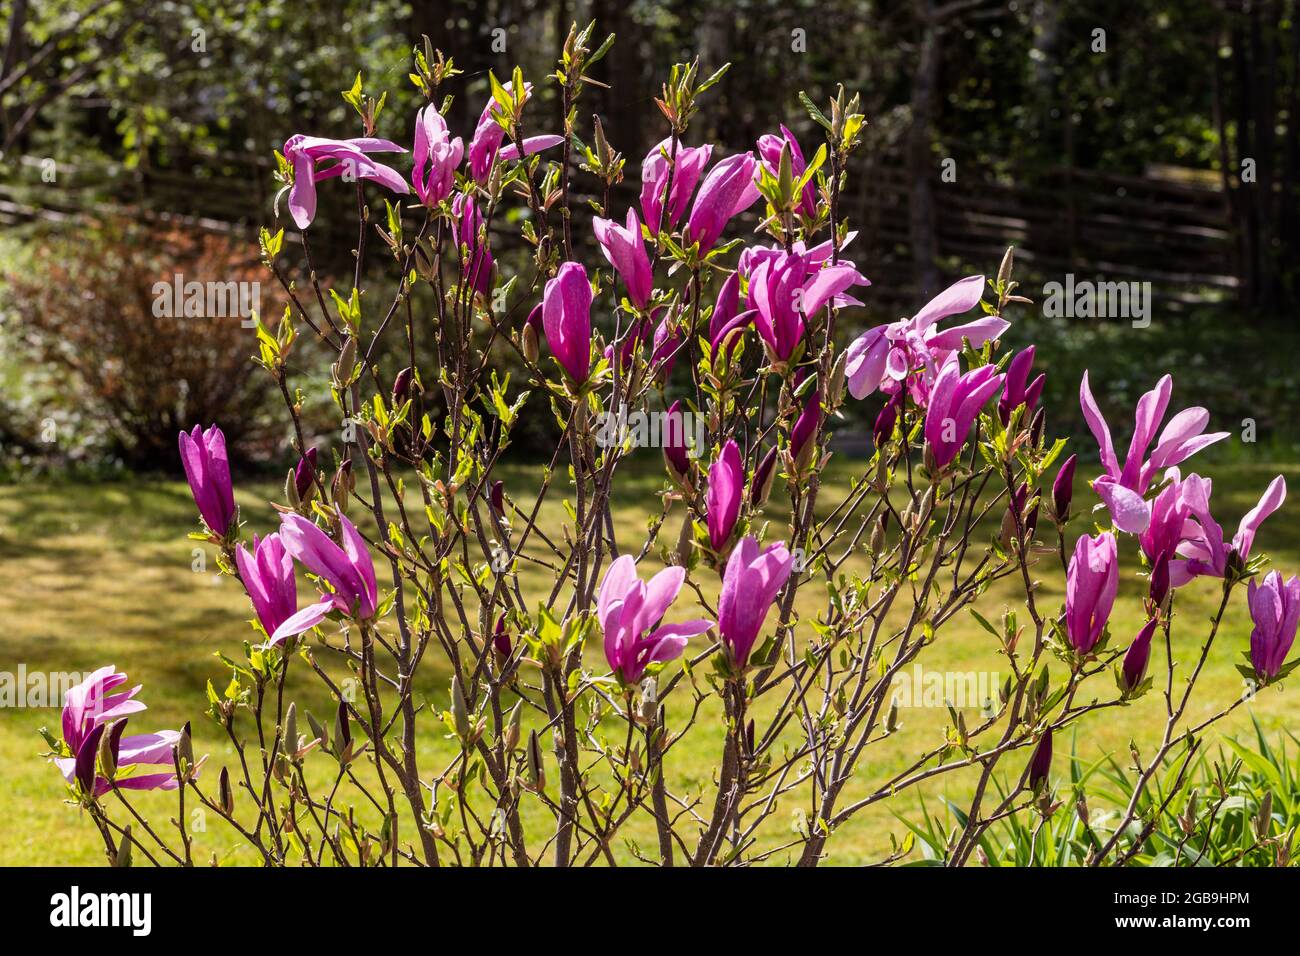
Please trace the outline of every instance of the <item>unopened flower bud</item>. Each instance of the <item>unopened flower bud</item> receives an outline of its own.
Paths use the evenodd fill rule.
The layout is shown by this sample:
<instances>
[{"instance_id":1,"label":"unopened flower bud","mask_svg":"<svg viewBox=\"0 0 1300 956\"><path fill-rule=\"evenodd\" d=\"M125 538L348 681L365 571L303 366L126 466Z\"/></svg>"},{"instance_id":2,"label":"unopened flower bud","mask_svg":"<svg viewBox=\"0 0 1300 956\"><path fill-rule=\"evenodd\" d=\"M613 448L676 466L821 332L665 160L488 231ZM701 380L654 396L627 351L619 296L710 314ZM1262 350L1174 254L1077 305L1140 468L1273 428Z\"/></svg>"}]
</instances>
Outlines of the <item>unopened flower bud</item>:
<instances>
[{"instance_id":1,"label":"unopened flower bud","mask_svg":"<svg viewBox=\"0 0 1300 956\"><path fill-rule=\"evenodd\" d=\"M1073 482L1077 456L1072 454L1062 465L1053 483L1053 503L1055 519L1060 523L1064 523L1069 520L1073 489Z\"/></svg>"},{"instance_id":2,"label":"unopened flower bud","mask_svg":"<svg viewBox=\"0 0 1300 956\"><path fill-rule=\"evenodd\" d=\"M294 480L298 501L309 500L315 483L318 453L317 448L311 447L299 460L294 470Z\"/></svg>"},{"instance_id":3,"label":"unopened flower bud","mask_svg":"<svg viewBox=\"0 0 1300 956\"><path fill-rule=\"evenodd\" d=\"M234 794L230 779L228 768L223 767L219 776L219 805L222 812L228 817L233 814L234 806Z\"/></svg>"},{"instance_id":4,"label":"unopened flower bud","mask_svg":"<svg viewBox=\"0 0 1300 956\"><path fill-rule=\"evenodd\" d=\"M534 791L539 792L545 789L545 776L542 749L536 730L530 732L527 750L527 765L530 786Z\"/></svg>"},{"instance_id":5,"label":"unopened flower bud","mask_svg":"<svg viewBox=\"0 0 1300 956\"><path fill-rule=\"evenodd\" d=\"M522 706L522 700L519 700L509 714L504 741L506 752L512 752L518 745L521 734Z\"/></svg>"},{"instance_id":6,"label":"unopened flower bud","mask_svg":"<svg viewBox=\"0 0 1300 956\"><path fill-rule=\"evenodd\" d=\"M1029 766L1028 785L1031 790L1037 792L1046 784L1050 772L1052 757L1052 731L1050 726L1042 735L1033 753Z\"/></svg>"},{"instance_id":7,"label":"unopened flower bud","mask_svg":"<svg viewBox=\"0 0 1300 956\"><path fill-rule=\"evenodd\" d=\"M349 336L346 340L340 352L339 358L332 368L334 380L337 387L342 388L350 384L357 359L357 341L355 337Z\"/></svg>"},{"instance_id":8,"label":"unopened flower bud","mask_svg":"<svg viewBox=\"0 0 1300 956\"><path fill-rule=\"evenodd\" d=\"M1153 605L1158 608L1163 606L1170 589L1170 555L1166 552L1159 555L1152 569L1151 575L1149 596Z\"/></svg>"},{"instance_id":9,"label":"unopened flower bud","mask_svg":"<svg viewBox=\"0 0 1300 956\"><path fill-rule=\"evenodd\" d=\"M765 504L769 498L776 474L777 449L774 445L768 452L757 466L751 480L750 489L750 502L752 507L758 508Z\"/></svg>"}]
</instances>

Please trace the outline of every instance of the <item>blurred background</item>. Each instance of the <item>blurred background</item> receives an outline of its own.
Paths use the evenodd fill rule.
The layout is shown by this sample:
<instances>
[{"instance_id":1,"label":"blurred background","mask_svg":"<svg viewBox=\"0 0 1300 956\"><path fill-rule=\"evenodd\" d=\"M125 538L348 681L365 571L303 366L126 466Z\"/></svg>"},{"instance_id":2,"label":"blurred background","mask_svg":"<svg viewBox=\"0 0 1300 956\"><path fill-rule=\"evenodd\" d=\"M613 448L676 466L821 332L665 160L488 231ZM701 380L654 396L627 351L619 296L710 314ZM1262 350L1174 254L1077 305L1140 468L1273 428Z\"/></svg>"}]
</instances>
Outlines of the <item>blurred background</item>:
<instances>
[{"instance_id":1,"label":"blurred background","mask_svg":"<svg viewBox=\"0 0 1300 956\"><path fill-rule=\"evenodd\" d=\"M425 34L465 71L451 83L450 125L467 141L488 94L487 70L506 76L517 62L537 88L530 133L560 128L550 71L570 22L591 20L618 38L579 105L579 135L589 139L594 114L629 165L613 211L618 218L638 192L640 159L666 132L652 100L673 63L699 57L704 74L730 62L725 79L706 95L687 139L742 151L783 121L812 154L818 137L798 94L824 105L840 83L860 96L871 126L856 157L844 210L859 232L851 256L874 283L850 325L861 328L910 313L949 281L972 272L993 273L1007 245L1017 248L1017 275L1034 304L1014 316L1013 344L1037 343L1057 432L1078 431L1078 374L1089 365L1112 407L1127 405L1167 367L1176 373L1178 402L1206 404L1220 428L1255 422L1253 456L1289 457L1299 440L1296 308L1300 287L1300 45L1295 0L1133 3L1128 0L899 0L747 0L725 3L595 0L135 2L120 0L0 0L0 224L0 470L9 475L53 469L174 470L174 434L183 424L220 420L247 463L284 462L285 437L249 356L251 332L226 319L166 320L153 315L153 283L174 273L257 280L255 228L273 221L273 152L290 133L356 136L357 118L339 96L360 69L368 91L389 93L378 134L409 145L419 95L408 79L411 47ZM1136 329L1129 320L1045 315L1044 284L1077 280L1150 282L1150 327ZM334 238L322 269L351 269L355 213L343 190L323 190L315 230ZM513 270L508 220L497 241L503 279ZM283 307L264 280L262 313L275 319ZM578 172L579 191L596 181Z\"/></svg>"}]
</instances>

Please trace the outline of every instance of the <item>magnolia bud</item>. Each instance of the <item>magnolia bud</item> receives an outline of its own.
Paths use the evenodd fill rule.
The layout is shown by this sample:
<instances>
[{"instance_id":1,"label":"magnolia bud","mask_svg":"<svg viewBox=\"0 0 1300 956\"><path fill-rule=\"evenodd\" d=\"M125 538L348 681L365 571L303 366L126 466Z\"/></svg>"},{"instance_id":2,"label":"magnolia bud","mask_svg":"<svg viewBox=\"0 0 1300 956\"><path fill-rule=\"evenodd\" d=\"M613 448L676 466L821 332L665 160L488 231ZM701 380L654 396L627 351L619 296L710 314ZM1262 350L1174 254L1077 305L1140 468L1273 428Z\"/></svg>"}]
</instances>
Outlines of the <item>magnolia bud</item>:
<instances>
[{"instance_id":1,"label":"magnolia bud","mask_svg":"<svg viewBox=\"0 0 1300 956\"><path fill-rule=\"evenodd\" d=\"M298 493L294 469L290 469L287 473L284 489L285 498L289 505L295 510L299 508L301 504L301 498Z\"/></svg>"},{"instance_id":2,"label":"magnolia bud","mask_svg":"<svg viewBox=\"0 0 1300 956\"><path fill-rule=\"evenodd\" d=\"M1069 520L1073 489L1073 482L1077 456L1072 454L1062 465L1053 483L1053 504L1056 521L1063 523Z\"/></svg>"},{"instance_id":3,"label":"magnolia bud","mask_svg":"<svg viewBox=\"0 0 1300 956\"><path fill-rule=\"evenodd\" d=\"M530 732L527 750L527 765L531 789L539 792L545 789L545 775L541 743L535 730Z\"/></svg>"},{"instance_id":4,"label":"magnolia bud","mask_svg":"<svg viewBox=\"0 0 1300 956\"><path fill-rule=\"evenodd\" d=\"M874 525L870 540L869 549L873 555L877 555L881 553L884 547L888 521L888 512L882 512Z\"/></svg>"},{"instance_id":5,"label":"magnolia bud","mask_svg":"<svg viewBox=\"0 0 1300 956\"><path fill-rule=\"evenodd\" d=\"M294 479L297 496L299 500L309 500L315 483L318 452L314 446L308 449L306 453L300 458L294 470Z\"/></svg>"},{"instance_id":6,"label":"magnolia bud","mask_svg":"<svg viewBox=\"0 0 1300 956\"><path fill-rule=\"evenodd\" d=\"M504 482L498 479L491 484L489 494L489 502L498 516L504 516L505 512L504 501Z\"/></svg>"},{"instance_id":7,"label":"magnolia bud","mask_svg":"<svg viewBox=\"0 0 1300 956\"><path fill-rule=\"evenodd\" d=\"M352 465L350 457L344 461L336 472L331 485L331 495L334 506L340 513L346 513L350 495L354 487L354 478L352 474Z\"/></svg>"},{"instance_id":8,"label":"magnolia bud","mask_svg":"<svg viewBox=\"0 0 1300 956\"><path fill-rule=\"evenodd\" d=\"M176 751L181 763L182 770L186 771L194 766L194 756L192 744L191 726L188 720L182 728L176 747Z\"/></svg>"},{"instance_id":9,"label":"magnolia bud","mask_svg":"<svg viewBox=\"0 0 1300 956\"><path fill-rule=\"evenodd\" d=\"M463 740L468 738L470 730L468 707L458 676L453 676L451 683L451 710L457 735Z\"/></svg>"},{"instance_id":10,"label":"magnolia bud","mask_svg":"<svg viewBox=\"0 0 1300 956\"><path fill-rule=\"evenodd\" d=\"M1154 565L1151 573L1149 594L1152 604L1158 608L1163 606L1170 589L1170 555L1166 552L1159 555Z\"/></svg>"},{"instance_id":11,"label":"magnolia bud","mask_svg":"<svg viewBox=\"0 0 1300 956\"><path fill-rule=\"evenodd\" d=\"M694 534L694 529L691 516L688 510L684 517L676 547L675 557L677 565L684 567L688 565L692 549Z\"/></svg>"},{"instance_id":12,"label":"magnolia bud","mask_svg":"<svg viewBox=\"0 0 1300 956\"><path fill-rule=\"evenodd\" d=\"M521 333L521 350L526 360L532 363L537 363L540 354L539 341L538 335L532 324L526 324Z\"/></svg>"},{"instance_id":13,"label":"magnolia bud","mask_svg":"<svg viewBox=\"0 0 1300 956\"><path fill-rule=\"evenodd\" d=\"M512 650L512 643L505 626L505 616L500 616L497 621L492 639L494 648L500 658L504 660L510 657Z\"/></svg>"},{"instance_id":14,"label":"magnolia bud","mask_svg":"<svg viewBox=\"0 0 1300 956\"><path fill-rule=\"evenodd\" d=\"M1036 792L1046 784L1050 772L1052 756L1052 732L1050 726L1042 735L1033 753L1029 768L1028 785L1030 789Z\"/></svg>"},{"instance_id":15,"label":"magnolia bud","mask_svg":"<svg viewBox=\"0 0 1300 956\"><path fill-rule=\"evenodd\" d=\"M341 349L339 358L332 368L335 385L341 389L350 383L357 359L357 341L355 337L349 336Z\"/></svg>"},{"instance_id":16,"label":"magnolia bud","mask_svg":"<svg viewBox=\"0 0 1300 956\"><path fill-rule=\"evenodd\" d=\"M751 480L750 489L750 502L752 507L760 507L766 503L770 495L774 482L776 472L777 448L773 447L767 453L756 468Z\"/></svg>"},{"instance_id":17,"label":"magnolia bud","mask_svg":"<svg viewBox=\"0 0 1300 956\"><path fill-rule=\"evenodd\" d=\"M283 749L290 754L296 753L298 746L298 728L295 702L290 702L285 716L284 727L284 744Z\"/></svg>"},{"instance_id":18,"label":"magnolia bud","mask_svg":"<svg viewBox=\"0 0 1300 956\"><path fill-rule=\"evenodd\" d=\"M341 747L351 744L350 723L346 702L340 700L337 710L335 728L335 738Z\"/></svg>"},{"instance_id":19,"label":"magnolia bud","mask_svg":"<svg viewBox=\"0 0 1300 956\"><path fill-rule=\"evenodd\" d=\"M898 396L894 396L886 403L876 418L873 428L873 437L877 450L892 438L896 424L898 407ZM898 395L902 395L901 390Z\"/></svg>"},{"instance_id":20,"label":"magnolia bud","mask_svg":"<svg viewBox=\"0 0 1300 956\"><path fill-rule=\"evenodd\" d=\"M410 396L413 373L413 368L408 366L400 371L394 381L392 389L392 403L395 408L400 407Z\"/></svg>"},{"instance_id":21,"label":"magnolia bud","mask_svg":"<svg viewBox=\"0 0 1300 956\"><path fill-rule=\"evenodd\" d=\"M122 837L113 860L113 867L118 868L128 868L132 866L132 849L134 842L131 832L131 825L127 824L123 829Z\"/></svg>"},{"instance_id":22,"label":"magnolia bud","mask_svg":"<svg viewBox=\"0 0 1300 956\"><path fill-rule=\"evenodd\" d=\"M219 805L222 813L228 817L233 814L234 806L234 793L231 785L228 768L223 767L219 776Z\"/></svg>"},{"instance_id":23,"label":"magnolia bud","mask_svg":"<svg viewBox=\"0 0 1300 956\"><path fill-rule=\"evenodd\" d=\"M1000 264L997 276L999 284L1007 282L1011 277L1014 261L1013 251L1015 247L1008 247Z\"/></svg>"},{"instance_id":24,"label":"magnolia bud","mask_svg":"<svg viewBox=\"0 0 1300 956\"><path fill-rule=\"evenodd\" d=\"M106 778L111 781L115 778L117 769L117 760L120 750L120 741L127 722L125 719L116 722L99 740L98 755L100 767Z\"/></svg>"},{"instance_id":25,"label":"magnolia bud","mask_svg":"<svg viewBox=\"0 0 1300 956\"><path fill-rule=\"evenodd\" d=\"M512 752L518 745L521 734L522 700L517 702L509 714L504 742L506 752Z\"/></svg>"}]
</instances>

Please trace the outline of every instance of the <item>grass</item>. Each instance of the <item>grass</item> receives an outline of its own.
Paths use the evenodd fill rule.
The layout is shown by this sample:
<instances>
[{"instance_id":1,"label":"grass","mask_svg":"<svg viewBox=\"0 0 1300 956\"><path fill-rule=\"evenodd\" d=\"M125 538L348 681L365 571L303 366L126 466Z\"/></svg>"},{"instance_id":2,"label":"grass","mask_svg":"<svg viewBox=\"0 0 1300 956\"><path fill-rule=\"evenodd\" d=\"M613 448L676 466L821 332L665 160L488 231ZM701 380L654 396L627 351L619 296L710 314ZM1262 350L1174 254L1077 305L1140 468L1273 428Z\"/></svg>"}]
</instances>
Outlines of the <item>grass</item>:
<instances>
[{"instance_id":1,"label":"grass","mask_svg":"<svg viewBox=\"0 0 1300 956\"><path fill-rule=\"evenodd\" d=\"M205 683L222 686L228 675L214 655L219 650L238 657L241 641L250 636L248 604L236 582L218 577L199 543L186 539L196 520L188 491L182 482L136 481L100 484L49 483L0 487L0 556L6 584L0 591L0 672L85 672L111 662L142 684L149 711L132 721L135 733L193 722L196 752L211 754L205 774L233 759L233 752L203 713ZM0 865L101 864L102 852L94 827L66 799L62 779L43 759L39 727L58 728L58 709L0 707L0 759L7 776L0 793ZM1078 748L1083 757L1126 753L1131 739L1148 752L1163 726L1163 703L1155 693L1122 711L1106 711L1079 725ZM1242 681L1234 666L1247 646L1250 623L1243 598L1234 599L1187 718L1204 719L1242 692ZM944 707L904 708L900 732L869 749L849 799L940 740L949 718ZM846 824L830 841L831 862L845 864L876 860L905 829L889 810L916 818L918 791L873 805ZM940 631L940 640L920 658L926 671L1007 672L988 635L964 614ZM1300 467L1235 464L1213 469L1216 514L1229 534L1275 472L1300 479ZM669 768L674 789L707 792L719 760L719 713L707 709ZM615 518L623 541L639 539L661 478L655 466L623 471L616 488ZM1179 592L1179 648L1184 658L1193 654L1218 598L1218 582L1200 581ZM1291 505L1266 523L1257 543L1285 573L1300 570L1300 528ZM199 859L251 864L256 861L219 819L192 818ZM1140 625L1142 583L1136 576L1135 549L1126 541L1122 554L1125 577L1111 627L1117 641L1127 641ZM1223 723L1213 736L1241 733L1254 713L1267 731L1287 725L1287 688L1269 690ZM239 482L241 509L250 531L272 527L274 484ZM434 715L423 714L421 764L427 775L448 760L452 749ZM298 662L290 681L290 696L315 714L329 713L330 702ZM419 691L438 711L446 707L447 675L431 654L420 677ZM924 788L927 800L960 799L970 785L969 777L947 775ZM159 827L175 812L174 797L147 793L138 800L142 811ZM1054 608L1064 599L1061 573L1043 562L1040 607ZM847 486L856 464L836 461L824 477L827 500ZM772 843L788 838L796 802L788 799L770 822ZM996 617L1014 592L994 587L978 604L987 617ZM648 817L633 822L622 835L646 847L655 843ZM514 468L504 475L508 489L528 487L535 479L533 469ZM564 519L557 499L542 510L542 525L556 529ZM817 588L804 588L799 609L804 618L817 614ZM535 595L550 583L544 571L528 571L524 589ZM539 816L525 820L532 837L541 838L547 821ZM666 523L662 540L675 540L677 517ZM625 843L614 848L622 860L631 858ZM596 651L590 667L604 669ZM1075 521L1075 534L1085 526L1086 516ZM1089 498L1080 480L1079 499Z\"/></svg>"}]
</instances>

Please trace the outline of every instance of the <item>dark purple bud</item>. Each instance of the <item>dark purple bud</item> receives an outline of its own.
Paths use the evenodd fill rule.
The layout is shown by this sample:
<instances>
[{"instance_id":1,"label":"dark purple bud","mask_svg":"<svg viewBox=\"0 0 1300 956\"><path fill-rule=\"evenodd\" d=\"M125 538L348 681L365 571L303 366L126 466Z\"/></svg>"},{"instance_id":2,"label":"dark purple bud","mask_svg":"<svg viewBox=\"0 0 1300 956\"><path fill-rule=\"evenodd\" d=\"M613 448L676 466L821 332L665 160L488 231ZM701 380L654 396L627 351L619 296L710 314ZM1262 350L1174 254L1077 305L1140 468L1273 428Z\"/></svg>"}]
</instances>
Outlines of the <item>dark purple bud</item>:
<instances>
[{"instance_id":1,"label":"dark purple bud","mask_svg":"<svg viewBox=\"0 0 1300 956\"><path fill-rule=\"evenodd\" d=\"M1033 497L1031 502L1031 490L1027 484L1023 482L1011 493L1009 507L1017 530L1025 541L1031 540L1036 529L1039 504L1037 493L1033 490Z\"/></svg>"},{"instance_id":2,"label":"dark purple bud","mask_svg":"<svg viewBox=\"0 0 1300 956\"><path fill-rule=\"evenodd\" d=\"M899 396L902 394L901 390L887 402L878 415L873 427L873 436L876 448L879 448L892 438L897 418Z\"/></svg>"},{"instance_id":3,"label":"dark purple bud","mask_svg":"<svg viewBox=\"0 0 1300 956\"><path fill-rule=\"evenodd\" d=\"M1062 523L1068 521L1073 492L1073 482L1077 456L1072 454L1062 465L1053 484L1053 504L1056 520Z\"/></svg>"},{"instance_id":4,"label":"dark purple bud","mask_svg":"<svg viewBox=\"0 0 1300 956\"><path fill-rule=\"evenodd\" d=\"M120 742L129 719L125 718L116 722L109 731L108 747L114 766L117 765L120 753Z\"/></svg>"},{"instance_id":5,"label":"dark purple bud","mask_svg":"<svg viewBox=\"0 0 1300 956\"><path fill-rule=\"evenodd\" d=\"M491 484L489 494L489 499L491 506L497 515L504 515L504 482L498 479Z\"/></svg>"},{"instance_id":6,"label":"dark purple bud","mask_svg":"<svg viewBox=\"0 0 1300 956\"><path fill-rule=\"evenodd\" d=\"M1027 408L1031 410L1035 409L1042 392L1045 385L1045 373L1042 373L1026 388L1024 402Z\"/></svg>"},{"instance_id":7,"label":"dark purple bud","mask_svg":"<svg viewBox=\"0 0 1300 956\"><path fill-rule=\"evenodd\" d=\"M317 448L311 447L299 460L295 468L294 475L295 486L300 500L307 500L315 480L318 452Z\"/></svg>"},{"instance_id":8,"label":"dark purple bud","mask_svg":"<svg viewBox=\"0 0 1300 956\"><path fill-rule=\"evenodd\" d=\"M400 371L394 381L392 391L393 403L395 407L404 403L410 396L413 374L413 368L408 366Z\"/></svg>"},{"instance_id":9,"label":"dark purple bud","mask_svg":"<svg viewBox=\"0 0 1300 956\"><path fill-rule=\"evenodd\" d=\"M1162 607L1170 589L1170 555L1167 551L1158 556L1152 569L1150 584L1150 600L1154 606Z\"/></svg>"},{"instance_id":10,"label":"dark purple bud","mask_svg":"<svg viewBox=\"0 0 1300 956\"><path fill-rule=\"evenodd\" d=\"M1034 356L1034 347L1030 346L1015 356L1007 367L1002 394L998 406L999 418L1004 426L1009 424L1012 413L1022 404L1027 404L1026 384Z\"/></svg>"},{"instance_id":11,"label":"dark purple bud","mask_svg":"<svg viewBox=\"0 0 1300 956\"><path fill-rule=\"evenodd\" d=\"M1042 443L1045 427L1045 409L1039 408L1034 415L1030 428L1030 434L1031 442L1034 447L1038 447Z\"/></svg>"},{"instance_id":12,"label":"dark purple bud","mask_svg":"<svg viewBox=\"0 0 1300 956\"><path fill-rule=\"evenodd\" d=\"M1131 693L1142 681L1145 675L1150 655L1152 638L1158 623L1158 618L1151 618L1141 629L1124 656L1121 672L1121 686L1124 693Z\"/></svg>"},{"instance_id":13,"label":"dark purple bud","mask_svg":"<svg viewBox=\"0 0 1300 956\"><path fill-rule=\"evenodd\" d=\"M340 750L351 743L350 722L346 701L340 700L338 707L336 719L336 737L339 742Z\"/></svg>"},{"instance_id":14,"label":"dark purple bud","mask_svg":"<svg viewBox=\"0 0 1300 956\"><path fill-rule=\"evenodd\" d=\"M682 401L678 400L669 407L664 420L664 433L662 439L664 457L671 476L678 481L684 481L689 471L690 463L686 441L685 424Z\"/></svg>"},{"instance_id":15,"label":"dark purple bud","mask_svg":"<svg viewBox=\"0 0 1300 956\"><path fill-rule=\"evenodd\" d=\"M526 320L526 325L531 326L538 336L544 336L543 315L543 305L540 301L530 312Z\"/></svg>"},{"instance_id":16,"label":"dark purple bud","mask_svg":"<svg viewBox=\"0 0 1300 956\"><path fill-rule=\"evenodd\" d=\"M493 638L493 646L497 653L503 658L508 658L512 650L512 645L509 634L506 630L504 615L497 620Z\"/></svg>"},{"instance_id":17,"label":"dark purple bud","mask_svg":"<svg viewBox=\"0 0 1300 956\"><path fill-rule=\"evenodd\" d=\"M100 724L92 729L83 741L75 756L74 777L83 792L89 796L93 796L94 792L96 760L98 752L100 740L105 729L104 725Z\"/></svg>"},{"instance_id":18,"label":"dark purple bud","mask_svg":"<svg viewBox=\"0 0 1300 956\"><path fill-rule=\"evenodd\" d=\"M1038 743L1031 758L1029 768L1028 785L1031 790L1037 791L1046 784L1050 772L1052 757L1052 731L1050 726L1043 734Z\"/></svg>"},{"instance_id":19,"label":"dark purple bud","mask_svg":"<svg viewBox=\"0 0 1300 956\"><path fill-rule=\"evenodd\" d=\"M761 507L767 500L774 482L777 458L777 447L770 449L757 466L751 479L750 490L750 502L752 507Z\"/></svg>"},{"instance_id":20,"label":"dark purple bud","mask_svg":"<svg viewBox=\"0 0 1300 956\"><path fill-rule=\"evenodd\" d=\"M811 464L812 457L816 452L816 433L821 421L820 390L814 389L807 398L800 415L791 432L790 441L790 455L801 472Z\"/></svg>"}]
</instances>

